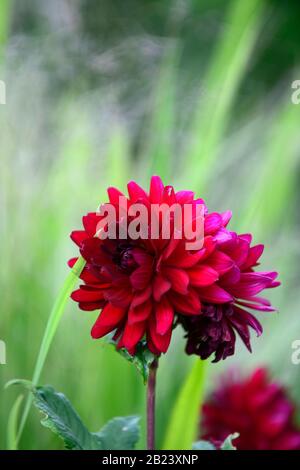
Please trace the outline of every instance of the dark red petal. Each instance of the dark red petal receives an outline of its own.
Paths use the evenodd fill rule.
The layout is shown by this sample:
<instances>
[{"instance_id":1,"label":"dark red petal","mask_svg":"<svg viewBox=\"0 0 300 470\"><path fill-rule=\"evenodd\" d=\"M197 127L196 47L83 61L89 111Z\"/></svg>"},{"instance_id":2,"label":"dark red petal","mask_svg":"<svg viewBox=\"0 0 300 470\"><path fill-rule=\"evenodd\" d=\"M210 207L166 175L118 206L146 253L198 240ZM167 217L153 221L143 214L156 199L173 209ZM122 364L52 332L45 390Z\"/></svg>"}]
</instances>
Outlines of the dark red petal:
<instances>
[{"instance_id":1,"label":"dark red petal","mask_svg":"<svg viewBox=\"0 0 300 470\"><path fill-rule=\"evenodd\" d=\"M230 220L231 220L232 216L232 211L228 210L220 214L222 219L223 226L226 227Z\"/></svg>"},{"instance_id":2,"label":"dark red petal","mask_svg":"<svg viewBox=\"0 0 300 470\"><path fill-rule=\"evenodd\" d=\"M132 307L136 307L142 304L148 300L152 293L152 285L148 285L144 290L133 294L134 295L133 298L131 305Z\"/></svg>"},{"instance_id":3,"label":"dark red petal","mask_svg":"<svg viewBox=\"0 0 300 470\"><path fill-rule=\"evenodd\" d=\"M135 248L131 250L131 253L134 259L140 266L145 265L147 265L148 268L151 268L153 264L153 256L152 256L144 250L143 250L139 248Z\"/></svg>"},{"instance_id":4,"label":"dark red petal","mask_svg":"<svg viewBox=\"0 0 300 470\"><path fill-rule=\"evenodd\" d=\"M172 287L172 289L181 294L186 295L188 291L189 279L188 273L184 271L185 270L169 267L163 267L162 272L167 278L171 283Z\"/></svg>"},{"instance_id":5,"label":"dark red petal","mask_svg":"<svg viewBox=\"0 0 300 470\"><path fill-rule=\"evenodd\" d=\"M84 311L90 311L99 310L105 307L106 302L104 299L98 302L79 302L79 308Z\"/></svg>"},{"instance_id":6,"label":"dark red petal","mask_svg":"<svg viewBox=\"0 0 300 470\"><path fill-rule=\"evenodd\" d=\"M256 265L264 250L264 246L263 244L259 244L250 248L249 251L248 256L243 265L243 270L245 270Z\"/></svg>"},{"instance_id":7,"label":"dark red petal","mask_svg":"<svg viewBox=\"0 0 300 470\"><path fill-rule=\"evenodd\" d=\"M215 303L220 304L229 302L233 300L233 297L227 292L223 289L217 285L213 285L207 287L200 290L201 296L201 298L207 302Z\"/></svg>"},{"instance_id":8,"label":"dark red petal","mask_svg":"<svg viewBox=\"0 0 300 470\"><path fill-rule=\"evenodd\" d=\"M160 177L158 176L152 176L150 186L150 190L149 194L150 198L150 202L153 204L157 204L161 203L164 186Z\"/></svg>"},{"instance_id":9,"label":"dark red petal","mask_svg":"<svg viewBox=\"0 0 300 470\"><path fill-rule=\"evenodd\" d=\"M97 225L101 219L102 217L99 215L101 214L93 213L89 213L85 216L83 216L82 220L84 228L89 237L93 237L95 234L97 230Z\"/></svg>"},{"instance_id":10,"label":"dark red petal","mask_svg":"<svg viewBox=\"0 0 300 470\"><path fill-rule=\"evenodd\" d=\"M97 319L92 329L91 333L92 337L96 339L101 337L107 334L116 328L121 320L122 320L126 313L126 309L116 307L108 303L104 308Z\"/></svg>"},{"instance_id":11,"label":"dark red petal","mask_svg":"<svg viewBox=\"0 0 300 470\"><path fill-rule=\"evenodd\" d=\"M165 353L167 350L169 346L172 334L172 328L171 328L167 331L165 335L161 335L157 333L156 328L156 323L154 319L153 319L151 320L150 320L147 332L147 340L149 343L153 343L155 349L161 353Z\"/></svg>"},{"instance_id":12,"label":"dark red petal","mask_svg":"<svg viewBox=\"0 0 300 470\"><path fill-rule=\"evenodd\" d=\"M174 312L172 307L168 300L164 297L156 306L155 312L156 314L156 330L159 335L165 335L172 326L174 317Z\"/></svg>"},{"instance_id":13,"label":"dark red petal","mask_svg":"<svg viewBox=\"0 0 300 470\"><path fill-rule=\"evenodd\" d=\"M73 241L79 246L81 245L82 241L89 237L88 236L85 231L73 231L70 236Z\"/></svg>"},{"instance_id":14,"label":"dark red petal","mask_svg":"<svg viewBox=\"0 0 300 470\"><path fill-rule=\"evenodd\" d=\"M231 258L220 251L216 250L209 257L206 262L216 271L220 274L223 274L230 270L234 264Z\"/></svg>"},{"instance_id":15,"label":"dark red petal","mask_svg":"<svg viewBox=\"0 0 300 470\"><path fill-rule=\"evenodd\" d=\"M86 261L91 263L97 266L101 266L111 262L109 256L103 251L102 246L103 242L96 238L88 238L82 242L80 249L80 253Z\"/></svg>"},{"instance_id":16,"label":"dark red petal","mask_svg":"<svg viewBox=\"0 0 300 470\"><path fill-rule=\"evenodd\" d=\"M250 352L252 352L250 340L250 335L249 330L247 325L243 320L238 318L234 316L230 318L230 322L237 332L247 348Z\"/></svg>"},{"instance_id":17,"label":"dark red petal","mask_svg":"<svg viewBox=\"0 0 300 470\"><path fill-rule=\"evenodd\" d=\"M132 181L130 181L127 186L128 190L129 197L132 203L133 202L134 203L138 201L139 200L148 200L148 196L144 189L139 186L136 182Z\"/></svg>"},{"instance_id":18,"label":"dark red petal","mask_svg":"<svg viewBox=\"0 0 300 470\"><path fill-rule=\"evenodd\" d=\"M160 301L161 297L168 291L169 291L171 287L171 283L165 278L160 274L157 274L154 279L153 284L153 294L154 298L156 301Z\"/></svg>"},{"instance_id":19,"label":"dark red petal","mask_svg":"<svg viewBox=\"0 0 300 470\"><path fill-rule=\"evenodd\" d=\"M204 231L206 235L214 234L216 232L221 228L223 223L221 215L217 213L209 213L205 218L204 227Z\"/></svg>"},{"instance_id":20,"label":"dark red petal","mask_svg":"<svg viewBox=\"0 0 300 470\"><path fill-rule=\"evenodd\" d=\"M71 258L68 262L68 266L71 268L74 266L78 259L78 256L77 258L75 257L73 258Z\"/></svg>"},{"instance_id":21,"label":"dark red petal","mask_svg":"<svg viewBox=\"0 0 300 470\"><path fill-rule=\"evenodd\" d=\"M271 284L272 280L271 276L267 276L263 274L259 273L242 273L240 281L238 284L232 286L230 289L231 294L238 298L244 298L246 299L250 297L254 296L260 292Z\"/></svg>"},{"instance_id":22,"label":"dark red petal","mask_svg":"<svg viewBox=\"0 0 300 470\"><path fill-rule=\"evenodd\" d=\"M192 191L188 191L182 190L184 191L180 191L176 192L176 199L177 203L181 204L181 205L185 204L192 203L194 198L194 192Z\"/></svg>"},{"instance_id":23,"label":"dark red petal","mask_svg":"<svg viewBox=\"0 0 300 470\"><path fill-rule=\"evenodd\" d=\"M143 336L145 334L146 326L145 322L141 322L137 323L131 324L128 323L126 324L122 338L122 347L124 347L129 350L135 347L140 340Z\"/></svg>"},{"instance_id":24,"label":"dark red petal","mask_svg":"<svg viewBox=\"0 0 300 470\"><path fill-rule=\"evenodd\" d=\"M237 303L239 305L249 308L259 311L272 312L276 311L276 309L271 306L256 304L258 303L252 303L238 300Z\"/></svg>"},{"instance_id":25,"label":"dark red petal","mask_svg":"<svg viewBox=\"0 0 300 470\"><path fill-rule=\"evenodd\" d=\"M168 185L169 186L165 186L163 192L162 202L170 206L176 203L176 198L174 189L172 186Z\"/></svg>"},{"instance_id":26,"label":"dark red petal","mask_svg":"<svg viewBox=\"0 0 300 470\"><path fill-rule=\"evenodd\" d=\"M113 286L110 288L105 290L104 293L104 297L114 305L120 307L125 308L129 306L131 304L133 296L131 289L129 289L127 285L122 285L116 284L118 285Z\"/></svg>"},{"instance_id":27,"label":"dark red petal","mask_svg":"<svg viewBox=\"0 0 300 470\"><path fill-rule=\"evenodd\" d=\"M94 302L98 301L103 300L103 293L102 291L97 289L95 290L90 290L84 289L82 285L79 289L72 292L71 297L74 301L79 302Z\"/></svg>"},{"instance_id":28,"label":"dark red petal","mask_svg":"<svg viewBox=\"0 0 300 470\"><path fill-rule=\"evenodd\" d=\"M219 277L218 272L211 268L210 266L206 265L200 265L192 268L187 271L190 281L191 284L198 287L202 287L210 285L217 281Z\"/></svg>"},{"instance_id":29,"label":"dark red petal","mask_svg":"<svg viewBox=\"0 0 300 470\"><path fill-rule=\"evenodd\" d=\"M152 275L152 269L151 269L146 265L147 266L142 265L142 266L136 269L130 276L130 281L134 289L141 290L145 289L148 285L151 279Z\"/></svg>"},{"instance_id":30,"label":"dark red petal","mask_svg":"<svg viewBox=\"0 0 300 470\"><path fill-rule=\"evenodd\" d=\"M250 327L254 329L258 336L262 335L263 329L260 323L256 318L255 316L248 312L236 306L235 305L235 310L236 314L238 314L239 319L250 326ZM237 317L237 315L234 316Z\"/></svg>"},{"instance_id":31,"label":"dark red petal","mask_svg":"<svg viewBox=\"0 0 300 470\"><path fill-rule=\"evenodd\" d=\"M201 312L201 303L199 297L199 295L194 289L190 288L186 296L184 296L173 292L169 294L169 300L173 306L176 313L187 315L199 315Z\"/></svg>"},{"instance_id":32,"label":"dark red petal","mask_svg":"<svg viewBox=\"0 0 300 470\"><path fill-rule=\"evenodd\" d=\"M114 205L119 205L119 198L121 197L125 197L123 193L116 188L112 187L109 187L107 190L108 195L110 203Z\"/></svg>"},{"instance_id":33,"label":"dark red petal","mask_svg":"<svg viewBox=\"0 0 300 470\"><path fill-rule=\"evenodd\" d=\"M235 284L239 282L241 277L241 272L239 268L235 265L221 277L221 282L222 286L226 289L226 286L231 286L229 285Z\"/></svg>"},{"instance_id":34,"label":"dark red petal","mask_svg":"<svg viewBox=\"0 0 300 470\"><path fill-rule=\"evenodd\" d=\"M144 303L135 307L131 307L129 311L128 318L128 323L131 324L144 321L151 315L152 309L152 302L148 301Z\"/></svg>"}]
</instances>

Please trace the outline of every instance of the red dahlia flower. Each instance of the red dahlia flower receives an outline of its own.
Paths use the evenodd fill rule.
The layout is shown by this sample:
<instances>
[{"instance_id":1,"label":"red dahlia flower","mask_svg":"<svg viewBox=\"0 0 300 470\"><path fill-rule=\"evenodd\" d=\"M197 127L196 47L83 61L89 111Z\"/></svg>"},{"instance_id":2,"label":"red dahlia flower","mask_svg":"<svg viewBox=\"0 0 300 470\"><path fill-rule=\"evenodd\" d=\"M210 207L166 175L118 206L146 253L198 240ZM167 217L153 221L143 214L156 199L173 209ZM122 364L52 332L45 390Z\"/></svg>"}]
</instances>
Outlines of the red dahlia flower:
<instances>
[{"instance_id":1,"label":"red dahlia flower","mask_svg":"<svg viewBox=\"0 0 300 470\"><path fill-rule=\"evenodd\" d=\"M232 442L239 450L300 450L300 428L294 424L295 412L295 406L289 398L284 388L279 383L271 382L266 369L257 369L248 377L243 379L235 377L231 374L221 382L220 386L208 399L203 406L201 429L202 438L207 439L219 447L227 436L235 432L239 432L239 437Z\"/></svg>"},{"instance_id":2,"label":"red dahlia flower","mask_svg":"<svg viewBox=\"0 0 300 470\"><path fill-rule=\"evenodd\" d=\"M251 353L251 349L249 327L255 330L258 336L262 334L262 327L254 315L250 313L247 309L270 312L274 310L269 301L257 295L266 288L272 288L281 284L275 280L278 274L274 272L254 272L254 268L258 265L258 261L264 249L263 245L250 246L252 238L250 234L238 235L234 232L227 232L226 238L218 240L214 255L218 256L227 261L226 267L220 271L218 279L212 289L200 289L200 294L203 301L201 315L190 318L180 317L180 321L186 331L187 343L186 350L188 354L198 354L202 359L206 359L215 351L214 363L235 353L235 330Z\"/></svg>"},{"instance_id":3,"label":"red dahlia flower","mask_svg":"<svg viewBox=\"0 0 300 470\"><path fill-rule=\"evenodd\" d=\"M249 325L261 334L261 327L256 318L243 308L269 311L273 310L267 301L255 295L265 288L278 285L275 281L276 273L253 273L263 249L261 245L250 248L250 235L239 236L225 229L232 214L228 211L222 214L208 212L202 199L194 199L194 193L190 191L175 192L172 186L164 186L160 178L155 176L151 180L149 194L134 182L128 184L128 208L136 202L148 208L151 204L165 204L170 207L176 203L182 207L189 203L193 209L187 223L192 226L195 221L195 209L200 204L205 207L203 247L194 251L188 250L186 246L186 238L177 239L173 224L169 239L133 238L127 232L126 237L101 240L97 235L99 223L104 218L98 213L90 213L83 217L84 230L72 232L71 238L78 246L86 264L81 276L83 284L71 295L82 310L102 310L92 329L92 338L100 338L113 331L119 348L125 348L133 355L137 344L145 336L149 350L158 355L167 351L174 326L181 322L187 333L187 352L199 354L203 359L216 352L216 361L234 353L235 329L250 349ZM125 196L114 188L108 188L109 201L116 209L118 226L122 223L122 214L118 196ZM76 262L76 258L69 261L71 267ZM146 231L151 232L150 225Z\"/></svg>"}]
</instances>

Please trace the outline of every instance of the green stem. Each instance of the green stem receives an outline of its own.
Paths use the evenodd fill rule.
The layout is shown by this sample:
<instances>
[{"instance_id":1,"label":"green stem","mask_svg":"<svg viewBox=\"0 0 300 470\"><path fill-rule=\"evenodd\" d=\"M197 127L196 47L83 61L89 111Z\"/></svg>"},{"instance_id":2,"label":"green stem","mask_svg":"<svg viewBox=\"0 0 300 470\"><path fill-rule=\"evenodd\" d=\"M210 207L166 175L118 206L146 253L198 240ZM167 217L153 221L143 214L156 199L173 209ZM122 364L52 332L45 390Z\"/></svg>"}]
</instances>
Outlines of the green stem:
<instances>
[{"instance_id":1,"label":"green stem","mask_svg":"<svg viewBox=\"0 0 300 470\"><path fill-rule=\"evenodd\" d=\"M158 365L158 360L154 360L150 367L150 371L149 376L147 390L147 450L155 450L155 409L156 387L156 376Z\"/></svg>"}]
</instances>

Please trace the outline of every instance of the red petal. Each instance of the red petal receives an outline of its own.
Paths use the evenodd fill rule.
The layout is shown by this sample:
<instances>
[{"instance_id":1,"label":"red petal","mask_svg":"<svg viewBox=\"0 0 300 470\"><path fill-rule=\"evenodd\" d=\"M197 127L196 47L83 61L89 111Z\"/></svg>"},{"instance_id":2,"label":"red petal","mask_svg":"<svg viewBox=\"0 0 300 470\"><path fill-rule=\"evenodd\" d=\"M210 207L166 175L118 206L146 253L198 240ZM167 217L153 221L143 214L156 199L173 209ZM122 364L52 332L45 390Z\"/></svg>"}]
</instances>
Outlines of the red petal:
<instances>
[{"instance_id":1,"label":"red petal","mask_svg":"<svg viewBox=\"0 0 300 470\"><path fill-rule=\"evenodd\" d=\"M188 274L183 270L175 268L167 267L162 269L162 271L164 275L168 278L172 285L172 289L179 293L184 295L188 293L189 278Z\"/></svg>"},{"instance_id":2,"label":"red petal","mask_svg":"<svg viewBox=\"0 0 300 470\"><path fill-rule=\"evenodd\" d=\"M162 198L163 203L164 203L170 206L176 203L176 198L174 189L172 186L168 185L169 186L165 186L163 192L163 200Z\"/></svg>"},{"instance_id":3,"label":"red petal","mask_svg":"<svg viewBox=\"0 0 300 470\"><path fill-rule=\"evenodd\" d=\"M144 303L150 297L152 293L152 287L153 286L149 285L142 291L134 294L133 300L132 301L131 306L135 308L135 307L140 305Z\"/></svg>"},{"instance_id":4,"label":"red petal","mask_svg":"<svg viewBox=\"0 0 300 470\"><path fill-rule=\"evenodd\" d=\"M154 346L154 349L160 352L161 353L165 353L167 350L169 346L172 334L172 328L171 328L167 331L165 335L159 335L156 331L156 325L154 320L151 320L147 332L147 339L150 345L152 342Z\"/></svg>"},{"instance_id":5,"label":"red petal","mask_svg":"<svg viewBox=\"0 0 300 470\"><path fill-rule=\"evenodd\" d=\"M198 293L193 289L189 289L188 293L184 296L173 292L169 295L169 300L173 306L175 311L178 313L189 315L196 315L200 314L201 308L201 304Z\"/></svg>"},{"instance_id":6,"label":"red petal","mask_svg":"<svg viewBox=\"0 0 300 470\"><path fill-rule=\"evenodd\" d=\"M230 288L230 292L237 298L248 298L254 296L270 285L272 282L272 274L276 273L269 273L271 276L259 273L242 273L241 276L240 282Z\"/></svg>"},{"instance_id":7,"label":"red petal","mask_svg":"<svg viewBox=\"0 0 300 470\"><path fill-rule=\"evenodd\" d=\"M174 316L174 312L172 307L169 302L165 297L156 307L156 330L159 335L163 335L166 334L171 327L173 323Z\"/></svg>"},{"instance_id":8,"label":"red petal","mask_svg":"<svg viewBox=\"0 0 300 470\"><path fill-rule=\"evenodd\" d=\"M150 202L153 204L157 204L161 203L164 186L160 177L158 176L152 176L150 186L150 191L149 195L150 197Z\"/></svg>"},{"instance_id":9,"label":"red petal","mask_svg":"<svg viewBox=\"0 0 300 470\"><path fill-rule=\"evenodd\" d=\"M107 190L108 195L110 203L114 205L119 206L119 198L121 197L125 197L123 193L116 188L112 187L109 187Z\"/></svg>"},{"instance_id":10,"label":"red petal","mask_svg":"<svg viewBox=\"0 0 300 470\"><path fill-rule=\"evenodd\" d=\"M210 255L208 260L207 262L212 268L218 272L218 273L223 274L230 269L231 269L234 263L232 259L228 256L220 251L216 250Z\"/></svg>"},{"instance_id":11,"label":"red petal","mask_svg":"<svg viewBox=\"0 0 300 470\"><path fill-rule=\"evenodd\" d=\"M88 236L85 231L73 231L70 236L73 241L79 246L81 245L82 241L89 237Z\"/></svg>"},{"instance_id":12,"label":"red petal","mask_svg":"<svg viewBox=\"0 0 300 470\"><path fill-rule=\"evenodd\" d=\"M84 240L80 248L80 252L84 259L89 262L97 266L104 266L102 265L112 262L108 256L102 249L102 242L97 238L89 238Z\"/></svg>"},{"instance_id":13,"label":"red petal","mask_svg":"<svg viewBox=\"0 0 300 470\"><path fill-rule=\"evenodd\" d=\"M207 287L200 290L201 296L202 299L208 302L210 302L220 304L232 301L234 299L233 298L230 294L220 287L216 285L212 285Z\"/></svg>"},{"instance_id":14,"label":"red petal","mask_svg":"<svg viewBox=\"0 0 300 470\"><path fill-rule=\"evenodd\" d=\"M221 215L217 213L210 213L212 214L208 214L205 218L204 225L204 231L205 235L215 234L214 233L221 228L223 223Z\"/></svg>"},{"instance_id":15,"label":"red petal","mask_svg":"<svg viewBox=\"0 0 300 470\"><path fill-rule=\"evenodd\" d=\"M97 319L92 329L91 334L93 338L99 338L107 334L116 328L121 320L122 320L126 313L126 309L116 307L108 303L104 308Z\"/></svg>"},{"instance_id":16,"label":"red petal","mask_svg":"<svg viewBox=\"0 0 300 470\"><path fill-rule=\"evenodd\" d=\"M134 203L139 200L142 199L148 200L148 196L144 189L139 186L136 182L132 181L130 181L127 186L128 190L128 193L131 201Z\"/></svg>"},{"instance_id":17,"label":"red petal","mask_svg":"<svg viewBox=\"0 0 300 470\"><path fill-rule=\"evenodd\" d=\"M82 218L83 225L86 232L90 237L93 237L95 234L97 230L97 225L101 218L100 214L94 213L88 213L87 215Z\"/></svg>"},{"instance_id":18,"label":"red petal","mask_svg":"<svg viewBox=\"0 0 300 470\"><path fill-rule=\"evenodd\" d=\"M145 322L140 322L138 323L130 324L128 323L126 324L122 338L122 347L124 347L129 350L135 347L140 340L143 336L145 332Z\"/></svg>"},{"instance_id":19,"label":"red petal","mask_svg":"<svg viewBox=\"0 0 300 470\"><path fill-rule=\"evenodd\" d=\"M149 283L151 279L152 275L152 270L151 268L150 270L148 266L142 266L138 268L130 275L130 281L134 289L141 290L145 289Z\"/></svg>"},{"instance_id":20,"label":"red petal","mask_svg":"<svg viewBox=\"0 0 300 470\"><path fill-rule=\"evenodd\" d=\"M119 307L125 308L129 306L130 305L132 300L132 295L131 289L127 287L129 286L123 285L119 286L118 284L117 286L113 286L109 289L105 290L104 294L105 298L111 302L113 304Z\"/></svg>"},{"instance_id":21,"label":"red petal","mask_svg":"<svg viewBox=\"0 0 300 470\"><path fill-rule=\"evenodd\" d=\"M72 292L71 297L74 301L79 302L95 302L101 300L103 300L103 294L102 290L96 289L95 290L85 289L82 285L79 289Z\"/></svg>"},{"instance_id":22,"label":"red petal","mask_svg":"<svg viewBox=\"0 0 300 470\"><path fill-rule=\"evenodd\" d=\"M176 199L177 203L182 204L192 203L194 198L194 192L192 191L188 191L182 190L184 191L180 191L176 192Z\"/></svg>"},{"instance_id":23,"label":"red petal","mask_svg":"<svg viewBox=\"0 0 300 470\"><path fill-rule=\"evenodd\" d=\"M104 299L98 302L79 302L79 308L84 311L91 311L98 310L104 308L106 302Z\"/></svg>"},{"instance_id":24,"label":"red petal","mask_svg":"<svg viewBox=\"0 0 300 470\"><path fill-rule=\"evenodd\" d=\"M199 265L187 271L191 284L198 287L202 287L210 285L217 281L219 277L218 272L213 269L209 266L205 265Z\"/></svg>"},{"instance_id":25,"label":"red petal","mask_svg":"<svg viewBox=\"0 0 300 470\"><path fill-rule=\"evenodd\" d=\"M231 219L232 215L232 211L228 210L222 213L221 214L223 225L225 228Z\"/></svg>"},{"instance_id":26,"label":"red petal","mask_svg":"<svg viewBox=\"0 0 300 470\"><path fill-rule=\"evenodd\" d=\"M144 303L135 307L131 307L129 311L128 318L128 323L131 324L144 321L151 315L152 309L152 302L148 301Z\"/></svg>"},{"instance_id":27,"label":"red petal","mask_svg":"<svg viewBox=\"0 0 300 470\"><path fill-rule=\"evenodd\" d=\"M74 266L78 259L78 257L73 257L75 258L71 258L68 262L68 266L71 268Z\"/></svg>"},{"instance_id":28,"label":"red petal","mask_svg":"<svg viewBox=\"0 0 300 470\"><path fill-rule=\"evenodd\" d=\"M171 288L171 283L160 274L157 274L154 279L153 286L153 294L154 298L156 301L160 301L161 297Z\"/></svg>"}]
</instances>

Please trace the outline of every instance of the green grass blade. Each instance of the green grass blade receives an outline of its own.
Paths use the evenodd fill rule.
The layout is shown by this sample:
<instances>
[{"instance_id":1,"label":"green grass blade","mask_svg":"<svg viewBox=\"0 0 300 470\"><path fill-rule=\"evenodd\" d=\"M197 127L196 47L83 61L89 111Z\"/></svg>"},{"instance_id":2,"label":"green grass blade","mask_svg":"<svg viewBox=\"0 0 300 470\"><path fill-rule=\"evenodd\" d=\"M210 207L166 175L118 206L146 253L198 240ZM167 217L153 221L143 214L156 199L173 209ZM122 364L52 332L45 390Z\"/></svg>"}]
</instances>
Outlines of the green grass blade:
<instances>
[{"instance_id":1,"label":"green grass blade","mask_svg":"<svg viewBox=\"0 0 300 470\"><path fill-rule=\"evenodd\" d=\"M14 404L11 410L8 421L7 430L7 449L10 450L17 450L18 442L18 436L17 438L18 432L18 420L20 408L24 397L23 395L19 395Z\"/></svg>"},{"instance_id":2,"label":"green grass blade","mask_svg":"<svg viewBox=\"0 0 300 470\"><path fill-rule=\"evenodd\" d=\"M143 158L143 166L149 167L150 175L155 174L159 174L166 182L171 177L173 154L173 148L172 148L174 125L175 105L176 70L180 51L178 46L173 45L167 49L163 59L152 102L152 114L150 120L150 124L147 133L145 148Z\"/></svg>"},{"instance_id":3,"label":"green grass blade","mask_svg":"<svg viewBox=\"0 0 300 470\"><path fill-rule=\"evenodd\" d=\"M0 58L1 56L0 62L2 62L3 49L7 40L9 26L10 14L11 1L9 0L1 0L0 5Z\"/></svg>"},{"instance_id":4,"label":"green grass blade","mask_svg":"<svg viewBox=\"0 0 300 470\"><path fill-rule=\"evenodd\" d=\"M129 138L126 129L120 122L115 124L109 137L108 145L106 153L106 177L108 182L108 186L115 186L122 190L126 187L126 185L129 180L132 173L131 170Z\"/></svg>"},{"instance_id":5,"label":"green grass blade","mask_svg":"<svg viewBox=\"0 0 300 470\"><path fill-rule=\"evenodd\" d=\"M187 450L192 449L192 443L196 440L198 424L200 416L200 409L203 397L206 367L207 365L206 361L202 361L197 359L182 388L176 401L168 426L165 441L163 447L166 450Z\"/></svg>"},{"instance_id":6,"label":"green grass blade","mask_svg":"<svg viewBox=\"0 0 300 470\"><path fill-rule=\"evenodd\" d=\"M294 105L290 102L289 97L285 97L285 102L281 109L277 111L273 122L267 135L267 142L264 151L263 163L259 170L258 179L255 185L255 190L250 195L245 212L242 225L239 227L241 231L246 230L250 223L255 234L259 236L262 234L270 233L277 228L280 223L291 214L290 209L293 209L293 205L288 206L287 201L291 200L297 184L297 173L296 166L299 160L299 128L300 110L298 106Z\"/></svg>"},{"instance_id":7,"label":"green grass blade","mask_svg":"<svg viewBox=\"0 0 300 470\"><path fill-rule=\"evenodd\" d=\"M220 145L227 125L230 112L240 84L244 76L260 27L264 2L260 0L234 0L231 4L225 23L226 27L222 36L218 41L216 51L204 81L205 101L199 104L192 127L192 135L194 140L189 151L186 156L186 160L189 164L188 167L197 168L192 178L193 188L203 187L208 184L208 180L213 172L214 165L218 155L218 149Z\"/></svg>"},{"instance_id":8,"label":"green grass blade","mask_svg":"<svg viewBox=\"0 0 300 470\"><path fill-rule=\"evenodd\" d=\"M80 257L68 275L64 283L50 314L42 341L34 371L32 381L33 385L37 385L48 353L53 339L70 295L72 292L80 274L84 267L85 263L84 259ZM19 430L17 438L17 442L20 439L29 413L32 402L32 396L28 395L22 416Z\"/></svg>"}]
</instances>

